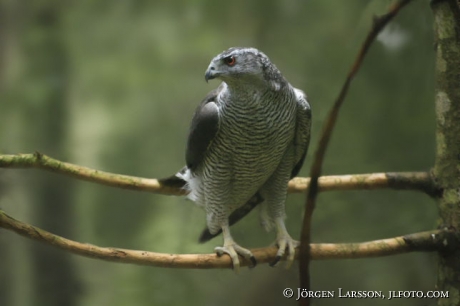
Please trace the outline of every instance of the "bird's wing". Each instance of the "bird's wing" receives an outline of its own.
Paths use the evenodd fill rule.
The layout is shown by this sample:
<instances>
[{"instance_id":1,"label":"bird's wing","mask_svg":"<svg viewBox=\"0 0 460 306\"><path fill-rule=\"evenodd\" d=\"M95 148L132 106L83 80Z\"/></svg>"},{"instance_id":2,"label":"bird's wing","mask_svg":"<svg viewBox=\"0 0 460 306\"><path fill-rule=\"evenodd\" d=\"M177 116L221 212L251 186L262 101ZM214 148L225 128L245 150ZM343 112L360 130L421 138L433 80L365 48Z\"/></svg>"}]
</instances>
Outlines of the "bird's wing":
<instances>
[{"instance_id":1,"label":"bird's wing","mask_svg":"<svg viewBox=\"0 0 460 306\"><path fill-rule=\"evenodd\" d=\"M292 170L291 174L291 178L297 176L302 166L305 159L307 153L310 140L311 128L311 109L306 96L304 92L298 89L294 89L296 94L297 102L296 129L294 138L295 154L295 165Z\"/></svg>"},{"instance_id":2,"label":"bird's wing","mask_svg":"<svg viewBox=\"0 0 460 306\"><path fill-rule=\"evenodd\" d=\"M196 110L194 115L192 121L188 138L186 153L186 163L188 168L193 171L201 164L212 141L216 135L219 127L219 119L217 103L217 97L220 91L224 89L222 85L210 92L201 103Z\"/></svg>"}]
</instances>

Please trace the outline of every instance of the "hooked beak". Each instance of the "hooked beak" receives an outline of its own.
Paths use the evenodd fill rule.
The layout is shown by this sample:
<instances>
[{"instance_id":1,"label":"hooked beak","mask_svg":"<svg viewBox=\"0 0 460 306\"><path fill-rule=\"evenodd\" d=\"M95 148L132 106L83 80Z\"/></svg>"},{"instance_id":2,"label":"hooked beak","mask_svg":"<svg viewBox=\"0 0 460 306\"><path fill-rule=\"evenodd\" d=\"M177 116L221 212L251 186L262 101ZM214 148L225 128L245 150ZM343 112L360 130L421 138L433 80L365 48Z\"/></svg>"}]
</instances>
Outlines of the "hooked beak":
<instances>
[{"instance_id":1,"label":"hooked beak","mask_svg":"<svg viewBox=\"0 0 460 306\"><path fill-rule=\"evenodd\" d=\"M207 82L211 79L214 79L215 78L212 73L212 72L208 70L209 71L206 71L205 75L205 79L207 83L209 83Z\"/></svg>"},{"instance_id":2,"label":"hooked beak","mask_svg":"<svg viewBox=\"0 0 460 306\"><path fill-rule=\"evenodd\" d=\"M207 70L205 74L205 79L207 83L209 79L210 80L215 78L219 75L218 74L214 66L212 65L210 65Z\"/></svg>"}]
</instances>

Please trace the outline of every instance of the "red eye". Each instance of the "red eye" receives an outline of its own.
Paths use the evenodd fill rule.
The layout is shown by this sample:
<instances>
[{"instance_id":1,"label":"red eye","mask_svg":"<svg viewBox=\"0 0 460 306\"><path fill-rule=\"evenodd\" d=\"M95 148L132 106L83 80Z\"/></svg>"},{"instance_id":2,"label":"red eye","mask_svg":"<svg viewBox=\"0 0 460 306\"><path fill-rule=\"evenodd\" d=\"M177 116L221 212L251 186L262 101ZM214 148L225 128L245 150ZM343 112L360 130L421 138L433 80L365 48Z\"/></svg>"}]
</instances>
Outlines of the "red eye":
<instances>
[{"instance_id":1,"label":"red eye","mask_svg":"<svg viewBox=\"0 0 460 306\"><path fill-rule=\"evenodd\" d=\"M236 62L235 57L233 56L227 56L229 57L225 57L223 60L226 65L230 66L234 66Z\"/></svg>"}]
</instances>

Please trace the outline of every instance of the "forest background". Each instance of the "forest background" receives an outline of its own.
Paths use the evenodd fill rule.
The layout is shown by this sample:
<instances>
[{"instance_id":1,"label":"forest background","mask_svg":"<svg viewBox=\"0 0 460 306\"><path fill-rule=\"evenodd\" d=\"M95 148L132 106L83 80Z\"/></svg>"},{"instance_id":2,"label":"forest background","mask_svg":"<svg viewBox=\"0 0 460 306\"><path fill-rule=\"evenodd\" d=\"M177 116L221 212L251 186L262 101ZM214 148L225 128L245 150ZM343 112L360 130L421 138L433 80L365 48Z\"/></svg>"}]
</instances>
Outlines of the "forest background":
<instances>
[{"instance_id":1,"label":"forest background","mask_svg":"<svg viewBox=\"0 0 460 306\"><path fill-rule=\"evenodd\" d=\"M300 176L307 176L323 121L337 94L374 15L383 13L392 1L334 0L183 1L13 1L1 0L0 8L0 154L40 152L61 160L106 171L144 177L161 178L172 174L184 165L184 153L190 120L198 103L218 82L204 83L204 72L212 57L231 46L253 46L265 52L293 85L306 91L313 111L313 130L310 150ZM324 165L323 175L395 171L426 171L434 164L435 139L434 90L434 60L432 14L426 1L413 1L384 31L373 46L353 84L339 118ZM3 229L0 233L0 305L12 306L35 305L248 305L284 305L296 302L282 297L283 288L298 288L298 269L271 268L264 264L236 275L230 270L194 270L155 268L106 262L80 257L20 237ZM210 253L222 240L218 238L202 245L196 241L205 223L204 213L184 198L123 190L89 183L41 171L0 169L0 208L17 218L67 238L102 246L112 246L168 253ZM379 239L436 228L437 211L435 202L422 193L401 191L342 191L324 193L319 197L314 217L313 242L356 242ZM436 279L435 254L412 253L398 256L353 260L313 261L312 276L314 290L433 290ZM266 233L259 225L257 213L252 213L231 231L241 245L252 248L268 246L274 239L274 233ZM294 237L299 238L303 212L304 195L292 194L287 201L288 228ZM353 299L315 300L316 305L368 305L369 301ZM421 299L373 300L372 305L420 305Z\"/></svg>"}]
</instances>

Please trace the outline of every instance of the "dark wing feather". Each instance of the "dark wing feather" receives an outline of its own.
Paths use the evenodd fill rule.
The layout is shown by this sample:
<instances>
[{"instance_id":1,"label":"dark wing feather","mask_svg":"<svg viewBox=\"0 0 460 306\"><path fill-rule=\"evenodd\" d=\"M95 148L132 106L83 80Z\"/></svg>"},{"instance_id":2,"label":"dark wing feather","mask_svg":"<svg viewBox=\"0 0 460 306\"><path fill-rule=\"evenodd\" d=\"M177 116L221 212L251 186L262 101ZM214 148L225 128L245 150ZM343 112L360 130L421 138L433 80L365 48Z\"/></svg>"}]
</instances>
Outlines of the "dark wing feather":
<instances>
[{"instance_id":1,"label":"dark wing feather","mask_svg":"<svg viewBox=\"0 0 460 306\"><path fill-rule=\"evenodd\" d=\"M187 166L180 170L179 173L184 173L188 168L193 171L203 161L206 151L216 134L218 129L218 114L216 105L218 93L222 90L222 85L216 89L210 92L203 100L197 108L193 117L189 133L186 151L186 162ZM176 174L165 178L159 179L160 184L167 188L182 188L187 184L184 180Z\"/></svg>"},{"instance_id":2,"label":"dark wing feather","mask_svg":"<svg viewBox=\"0 0 460 306\"><path fill-rule=\"evenodd\" d=\"M217 105L217 96L222 88L221 86L218 88L210 92L198 107L195 112L191 125L187 144L186 155L186 166L192 171L194 171L198 165L202 162L209 146L217 133L219 125L219 119Z\"/></svg>"}]
</instances>

